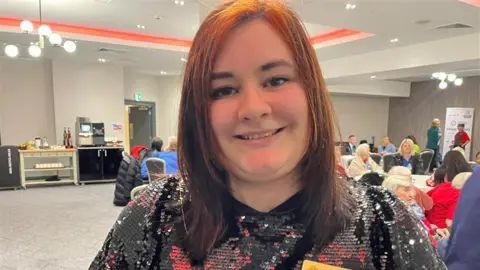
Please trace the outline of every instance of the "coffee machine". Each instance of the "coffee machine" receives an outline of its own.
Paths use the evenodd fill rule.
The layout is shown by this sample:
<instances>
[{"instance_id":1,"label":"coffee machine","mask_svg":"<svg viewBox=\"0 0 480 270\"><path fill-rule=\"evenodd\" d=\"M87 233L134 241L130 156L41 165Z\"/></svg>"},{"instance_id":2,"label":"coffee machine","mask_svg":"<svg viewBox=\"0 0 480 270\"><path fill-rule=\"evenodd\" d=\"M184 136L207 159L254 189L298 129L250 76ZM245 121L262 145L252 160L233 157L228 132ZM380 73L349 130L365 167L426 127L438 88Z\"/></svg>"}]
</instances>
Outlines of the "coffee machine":
<instances>
[{"instance_id":1,"label":"coffee machine","mask_svg":"<svg viewBox=\"0 0 480 270\"><path fill-rule=\"evenodd\" d=\"M76 143L77 147L96 146L105 146L105 132L104 123L98 122L95 123L91 122L90 118L86 117L77 117L76 128Z\"/></svg>"}]
</instances>

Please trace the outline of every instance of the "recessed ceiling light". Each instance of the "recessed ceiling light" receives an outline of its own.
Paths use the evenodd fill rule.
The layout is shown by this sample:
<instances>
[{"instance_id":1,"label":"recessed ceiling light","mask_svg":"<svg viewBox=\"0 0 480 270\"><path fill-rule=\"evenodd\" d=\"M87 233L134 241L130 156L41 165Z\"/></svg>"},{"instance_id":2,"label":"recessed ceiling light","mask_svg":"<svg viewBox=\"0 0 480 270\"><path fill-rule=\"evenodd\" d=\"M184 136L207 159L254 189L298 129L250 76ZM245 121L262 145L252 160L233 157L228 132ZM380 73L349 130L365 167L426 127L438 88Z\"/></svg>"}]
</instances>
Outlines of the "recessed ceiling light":
<instances>
[{"instance_id":1,"label":"recessed ceiling light","mask_svg":"<svg viewBox=\"0 0 480 270\"><path fill-rule=\"evenodd\" d=\"M182 5L182 6L186 3L182 0L176 0L173 2L177 5Z\"/></svg>"},{"instance_id":2,"label":"recessed ceiling light","mask_svg":"<svg viewBox=\"0 0 480 270\"><path fill-rule=\"evenodd\" d=\"M395 39L391 39L390 42L394 43L399 41L399 39L397 38L393 38Z\"/></svg>"},{"instance_id":3,"label":"recessed ceiling light","mask_svg":"<svg viewBox=\"0 0 480 270\"><path fill-rule=\"evenodd\" d=\"M356 5L354 4L346 4L345 8L348 10L352 10L356 8Z\"/></svg>"},{"instance_id":4,"label":"recessed ceiling light","mask_svg":"<svg viewBox=\"0 0 480 270\"><path fill-rule=\"evenodd\" d=\"M162 75L166 75L166 72L164 71L160 71L161 76Z\"/></svg>"},{"instance_id":5,"label":"recessed ceiling light","mask_svg":"<svg viewBox=\"0 0 480 270\"><path fill-rule=\"evenodd\" d=\"M181 58L182 63L183 62L187 62L188 61L184 58Z\"/></svg>"},{"instance_id":6,"label":"recessed ceiling light","mask_svg":"<svg viewBox=\"0 0 480 270\"><path fill-rule=\"evenodd\" d=\"M98 60L97 58L98 62L105 63L106 61L106 59L102 58L98 58Z\"/></svg>"},{"instance_id":7,"label":"recessed ceiling light","mask_svg":"<svg viewBox=\"0 0 480 270\"><path fill-rule=\"evenodd\" d=\"M137 28L141 29L145 29L145 27L146 26L142 25L137 24Z\"/></svg>"},{"instance_id":8,"label":"recessed ceiling light","mask_svg":"<svg viewBox=\"0 0 480 270\"><path fill-rule=\"evenodd\" d=\"M376 77L377 76L373 75L369 77L372 79L375 79Z\"/></svg>"}]
</instances>

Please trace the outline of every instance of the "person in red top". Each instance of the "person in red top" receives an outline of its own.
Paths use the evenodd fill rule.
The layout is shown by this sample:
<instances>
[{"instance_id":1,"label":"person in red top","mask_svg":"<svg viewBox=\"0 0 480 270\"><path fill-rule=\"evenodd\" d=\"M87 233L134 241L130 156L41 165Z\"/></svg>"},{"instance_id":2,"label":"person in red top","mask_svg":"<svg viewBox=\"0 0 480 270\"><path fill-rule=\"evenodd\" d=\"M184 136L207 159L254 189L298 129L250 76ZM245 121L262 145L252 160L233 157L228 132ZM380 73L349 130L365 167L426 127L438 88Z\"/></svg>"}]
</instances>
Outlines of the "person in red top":
<instances>
[{"instance_id":1,"label":"person in red top","mask_svg":"<svg viewBox=\"0 0 480 270\"><path fill-rule=\"evenodd\" d=\"M456 151L450 151L445 155L443 167L445 167L446 171L445 182L440 183L427 193L432 199L434 204L432 209L426 212L426 216L428 221L439 228L448 228L447 223L451 223L453 219L455 208L460 195L460 191L454 187L453 187L451 182L459 173L466 172L472 172L471 167L460 152Z\"/></svg>"},{"instance_id":2,"label":"person in red top","mask_svg":"<svg viewBox=\"0 0 480 270\"><path fill-rule=\"evenodd\" d=\"M456 134L454 138L454 141L453 148L458 147L465 149L465 146L470 142L470 138L467 133L467 132L464 131L465 125L463 124L458 124L457 129L458 127L458 131Z\"/></svg>"}]
</instances>

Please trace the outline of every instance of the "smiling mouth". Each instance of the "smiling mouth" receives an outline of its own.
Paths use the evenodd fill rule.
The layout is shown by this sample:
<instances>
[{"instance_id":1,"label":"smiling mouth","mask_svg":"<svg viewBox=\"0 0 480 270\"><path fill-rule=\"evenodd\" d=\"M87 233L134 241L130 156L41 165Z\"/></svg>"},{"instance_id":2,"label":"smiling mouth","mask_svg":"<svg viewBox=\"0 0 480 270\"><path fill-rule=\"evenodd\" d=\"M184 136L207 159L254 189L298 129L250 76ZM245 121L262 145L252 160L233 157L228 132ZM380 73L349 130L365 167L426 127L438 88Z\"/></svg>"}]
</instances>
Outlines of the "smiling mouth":
<instances>
[{"instance_id":1,"label":"smiling mouth","mask_svg":"<svg viewBox=\"0 0 480 270\"><path fill-rule=\"evenodd\" d=\"M268 132L251 134L245 135L236 135L233 137L243 140L254 140L261 139L277 135L279 133L285 129L285 127L272 131Z\"/></svg>"}]
</instances>

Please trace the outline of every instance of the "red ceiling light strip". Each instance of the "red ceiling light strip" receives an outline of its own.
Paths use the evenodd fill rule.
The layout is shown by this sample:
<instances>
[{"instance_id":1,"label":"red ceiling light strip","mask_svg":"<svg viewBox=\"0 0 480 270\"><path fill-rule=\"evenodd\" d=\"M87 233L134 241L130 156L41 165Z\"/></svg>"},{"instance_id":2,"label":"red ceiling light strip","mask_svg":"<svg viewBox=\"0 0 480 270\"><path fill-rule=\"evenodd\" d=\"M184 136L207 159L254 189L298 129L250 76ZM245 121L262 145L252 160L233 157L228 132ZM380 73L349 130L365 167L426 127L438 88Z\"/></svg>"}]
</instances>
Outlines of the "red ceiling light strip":
<instances>
[{"instance_id":1,"label":"red ceiling light strip","mask_svg":"<svg viewBox=\"0 0 480 270\"><path fill-rule=\"evenodd\" d=\"M161 44L176 46L186 47L190 47L192 43L191 41L174 38L164 37L134 33L121 31L96 28L63 24L59 23L49 22L44 21L43 23L49 25L52 29L54 31L76 34L109 38L143 42ZM23 19L11 18L0 18L0 25L18 27ZM31 21L37 28L39 25L39 21Z\"/></svg>"},{"instance_id":2,"label":"red ceiling light strip","mask_svg":"<svg viewBox=\"0 0 480 270\"><path fill-rule=\"evenodd\" d=\"M480 0L460 0L458 1L462 2L478 7L480 7Z\"/></svg>"},{"instance_id":3,"label":"red ceiling light strip","mask_svg":"<svg viewBox=\"0 0 480 270\"><path fill-rule=\"evenodd\" d=\"M362 32L354 30L346 29L341 29L321 34L316 36L311 36L310 40L312 44L316 44L324 42L342 38L359 34L363 33Z\"/></svg>"},{"instance_id":4,"label":"red ceiling light strip","mask_svg":"<svg viewBox=\"0 0 480 270\"><path fill-rule=\"evenodd\" d=\"M50 26L55 31L67 33L116 39L142 42L175 46L184 47L191 47L193 41L174 38L149 35L135 33L115 30L104 29L89 27L64 24L44 21L44 23ZM316 44L364 33L355 30L345 29L340 29L310 37L311 44ZM0 17L0 25L15 27L19 27L22 20L24 19ZM36 28L39 26L40 21L32 21Z\"/></svg>"}]
</instances>

